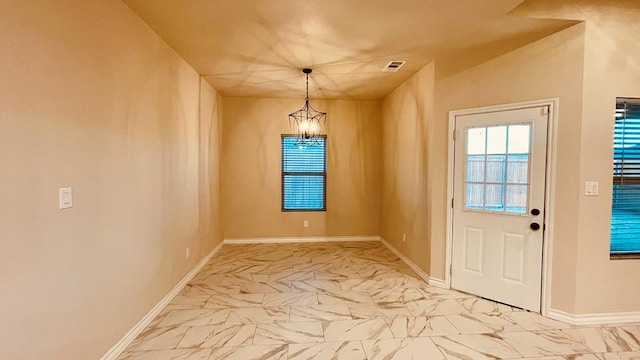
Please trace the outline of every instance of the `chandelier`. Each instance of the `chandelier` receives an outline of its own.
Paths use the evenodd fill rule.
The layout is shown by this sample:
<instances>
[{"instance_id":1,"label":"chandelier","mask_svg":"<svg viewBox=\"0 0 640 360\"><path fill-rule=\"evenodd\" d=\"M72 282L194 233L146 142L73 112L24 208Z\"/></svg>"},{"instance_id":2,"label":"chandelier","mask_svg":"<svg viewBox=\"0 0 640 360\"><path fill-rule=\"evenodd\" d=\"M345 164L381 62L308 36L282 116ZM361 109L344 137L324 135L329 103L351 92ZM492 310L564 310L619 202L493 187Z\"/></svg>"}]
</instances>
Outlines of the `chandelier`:
<instances>
[{"instance_id":1,"label":"chandelier","mask_svg":"<svg viewBox=\"0 0 640 360\"><path fill-rule=\"evenodd\" d=\"M306 74L306 90L305 105L300 109L288 115L291 129L296 138L296 145L318 145L322 143L323 134L323 130L326 120L326 112L318 111L309 105L309 75L313 70L309 68L304 68L302 73Z\"/></svg>"}]
</instances>

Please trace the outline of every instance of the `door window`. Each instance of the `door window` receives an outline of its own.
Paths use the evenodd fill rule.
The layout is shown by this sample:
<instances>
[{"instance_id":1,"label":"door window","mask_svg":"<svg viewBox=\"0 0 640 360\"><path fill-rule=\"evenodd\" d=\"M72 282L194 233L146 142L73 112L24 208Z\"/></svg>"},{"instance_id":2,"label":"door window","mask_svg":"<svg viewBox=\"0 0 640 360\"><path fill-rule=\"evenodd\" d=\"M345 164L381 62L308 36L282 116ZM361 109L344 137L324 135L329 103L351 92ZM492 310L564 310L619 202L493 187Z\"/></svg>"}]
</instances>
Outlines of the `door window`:
<instances>
[{"instance_id":1,"label":"door window","mask_svg":"<svg viewBox=\"0 0 640 360\"><path fill-rule=\"evenodd\" d=\"M528 213L529 169L531 123L505 126L471 127L466 129L465 210L495 212L520 215Z\"/></svg>"}]
</instances>

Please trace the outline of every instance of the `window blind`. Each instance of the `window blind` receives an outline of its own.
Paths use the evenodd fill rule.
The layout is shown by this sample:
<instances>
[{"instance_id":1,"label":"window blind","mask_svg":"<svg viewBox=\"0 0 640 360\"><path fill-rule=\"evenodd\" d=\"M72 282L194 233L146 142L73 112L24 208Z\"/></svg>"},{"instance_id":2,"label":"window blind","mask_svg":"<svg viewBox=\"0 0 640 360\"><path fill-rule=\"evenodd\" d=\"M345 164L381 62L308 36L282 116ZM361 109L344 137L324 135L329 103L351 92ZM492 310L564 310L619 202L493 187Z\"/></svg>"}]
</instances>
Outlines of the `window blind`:
<instances>
[{"instance_id":1,"label":"window blind","mask_svg":"<svg viewBox=\"0 0 640 360\"><path fill-rule=\"evenodd\" d=\"M318 144L310 145L298 144L297 137L290 135L282 135L282 211L326 211L326 137L321 138Z\"/></svg>"},{"instance_id":2,"label":"window blind","mask_svg":"<svg viewBox=\"0 0 640 360\"><path fill-rule=\"evenodd\" d=\"M619 99L616 109L616 118L614 131L613 158L612 218L611 227L611 244L610 248L611 254L635 254L640 253L640 102L634 103Z\"/></svg>"}]
</instances>

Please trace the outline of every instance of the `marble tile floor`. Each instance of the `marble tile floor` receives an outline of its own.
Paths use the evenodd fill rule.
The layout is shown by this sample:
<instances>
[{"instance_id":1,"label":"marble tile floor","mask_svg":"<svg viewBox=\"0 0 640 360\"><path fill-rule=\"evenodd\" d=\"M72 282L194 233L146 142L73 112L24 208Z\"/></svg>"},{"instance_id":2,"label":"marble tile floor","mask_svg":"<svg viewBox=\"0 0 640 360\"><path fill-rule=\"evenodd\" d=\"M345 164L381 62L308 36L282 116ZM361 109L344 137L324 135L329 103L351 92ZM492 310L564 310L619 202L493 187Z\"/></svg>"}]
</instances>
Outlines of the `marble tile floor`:
<instances>
[{"instance_id":1,"label":"marble tile floor","mask_svg":"<svg viewBox=\"0 0 640 360\"><path fill-rule=\"evenodd\" d=\"M225 245L122 354L118 360L201 360L342 359L346 360L409 359L465 359L623 360L640 359L640 324L576 327L531 313L455 291L429 286L380 242L318 243Z\"/></svg>"}]
</instances>

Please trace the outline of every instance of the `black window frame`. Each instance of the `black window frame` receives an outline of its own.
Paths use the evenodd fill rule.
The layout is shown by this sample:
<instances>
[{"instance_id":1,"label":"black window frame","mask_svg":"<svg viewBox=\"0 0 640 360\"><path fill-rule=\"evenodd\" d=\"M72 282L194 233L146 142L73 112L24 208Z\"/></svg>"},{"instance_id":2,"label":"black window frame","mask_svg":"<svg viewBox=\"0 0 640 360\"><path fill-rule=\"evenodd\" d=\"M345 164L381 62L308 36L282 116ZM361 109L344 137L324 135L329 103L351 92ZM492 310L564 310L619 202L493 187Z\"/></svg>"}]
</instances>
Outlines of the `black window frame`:
<instances>
[{"instance_id":1,"label":"black window frame","mask_svg":"<svg viewBox=\"0 0 640 360\"><path fill-rule=\"evenodd\" d=\"M323 138L324 148L324 172L285 172L285 151L284 142L285 138L297 138L297 135L293 134L281 134L281 212L327 212L327 150L328 149L327 142L327 135L320 135L319 137ZM323 204L322 208L301 208L289 209L285 208L285 176L318 176L323 178L322 200ZM300 144L304 146L319 146L319 144L312 144L310 145Z\"/></svg>"}]
</instances>

